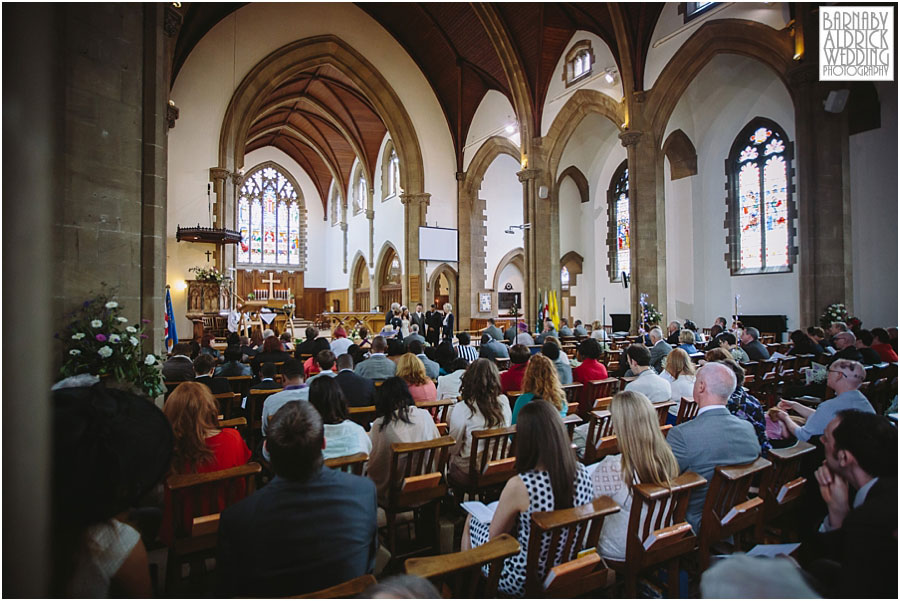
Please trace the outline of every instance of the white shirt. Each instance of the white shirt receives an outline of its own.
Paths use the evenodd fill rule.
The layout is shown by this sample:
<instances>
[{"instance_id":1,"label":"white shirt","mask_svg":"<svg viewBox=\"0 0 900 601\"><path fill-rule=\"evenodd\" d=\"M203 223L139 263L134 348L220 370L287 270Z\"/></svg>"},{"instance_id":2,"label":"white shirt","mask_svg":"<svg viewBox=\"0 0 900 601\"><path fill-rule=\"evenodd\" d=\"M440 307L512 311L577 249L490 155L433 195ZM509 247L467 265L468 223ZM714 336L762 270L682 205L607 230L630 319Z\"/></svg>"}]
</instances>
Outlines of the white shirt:
<instances>
[{"instance_id":1,"label":"white shirt","mask_svg":"<svg viewBox=\"0 0 900 601\"><path fill-rule=\"evenodd\" d=\"M477 404L474 411L461 401L452 407L448 419L449 435L453 437L456 443L451 449L451 465L464 472L468 472L471 452L472 432L486 429L484 416L477 409ZM503 423L494 427L506 427L510 425L511 419L511 411L508 398L502 394L496 398L501 408L503 419Z\"/></svg>"},{"instance_id":2,"label":"white shirt","mask_svg":"<svg viewBox=\"0 0 900 601\"><path fill-rule=\"evenodd\" d=\"M683 397L689 398L693 398L693 388L695 380L695 376L685 374L681 374L677 379L673 379L670 373L664 370L659 376L670 383L671 391L670 400L677 404L668 410L671 415L677 415L680 407L680 402Z\"/></svg>"},{"instance_id":3,"label":"white shirt","mask_svg":"<svg viewBox=\"0 0 900 601\"><path fill-rule=\"evenodd\" d=\"M140 535L133 527L113 519L88 527L85 547L76 558L76 568L67 587L67 595L79 598L105 598L109 597L111 580L140 540Z\"/></svg>"},{"instance_id":4,"label":"white shirt","mask_svg":"<svg viewBox=\"0 0 900 601\"><path fill-rule=\"evenodd\" d=\"M653 369L649 368L639 374L636 379L626 385L625 390L628 391L640 392L647 396L652 403L668 402L671 397L671 387L668 381L657 375Z\"/></svg>"},{"instance_id":5,"label":"white shirt","mask_svg":"<svg viewBox=\"0 0 900 601\"><path fill-rule=\"evenodd\" d=\"M334 339L331 343L330 348L336 357L347 353L347 349L353 344L353 341L345 337Z\"/></svg>"},{"instance_id":6,"label":"white shirt","mask_svg":"<svg viewBox=\"0 0 900 601\"><path fill-rule=\"evenodd\" d=\"M323 454L324 459L328 459L347 456L362 452L367 454L371 452L372 442L364 428L353 421L346 420L338 424L324 424L324 436L326 444Z\"/></svg>"},{"instance_id":7,"label":"white shirt","mask_svg":"<svg viewBox=\"0 0 900 601\"><path fill-rule=\"evenodd\" d=\"M453 398L458 397L461 385L461 378L466 370L458 370L449 374L438 377L437 392L437 399Z\"/></svg>"}]
</instances>

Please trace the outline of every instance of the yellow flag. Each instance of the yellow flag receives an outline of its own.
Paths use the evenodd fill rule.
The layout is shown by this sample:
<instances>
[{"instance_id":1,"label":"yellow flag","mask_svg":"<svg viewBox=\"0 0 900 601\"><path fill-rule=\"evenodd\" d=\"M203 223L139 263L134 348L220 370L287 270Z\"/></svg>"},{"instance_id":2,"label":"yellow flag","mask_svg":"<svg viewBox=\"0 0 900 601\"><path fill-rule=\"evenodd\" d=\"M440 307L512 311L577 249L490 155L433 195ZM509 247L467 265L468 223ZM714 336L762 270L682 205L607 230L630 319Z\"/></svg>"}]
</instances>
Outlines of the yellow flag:
<instances>
[{"instance_id":1,"label":"yellow flag","mask_svg":"<svg viewBox=\"0 0 900 601\"><path fill-rule=\"evenodd\" d=\"M559 308L556 291L552 290L550 293L550 316L554 325L554 328L558 330L560 322Z\"/></svg>"}]
</instances>

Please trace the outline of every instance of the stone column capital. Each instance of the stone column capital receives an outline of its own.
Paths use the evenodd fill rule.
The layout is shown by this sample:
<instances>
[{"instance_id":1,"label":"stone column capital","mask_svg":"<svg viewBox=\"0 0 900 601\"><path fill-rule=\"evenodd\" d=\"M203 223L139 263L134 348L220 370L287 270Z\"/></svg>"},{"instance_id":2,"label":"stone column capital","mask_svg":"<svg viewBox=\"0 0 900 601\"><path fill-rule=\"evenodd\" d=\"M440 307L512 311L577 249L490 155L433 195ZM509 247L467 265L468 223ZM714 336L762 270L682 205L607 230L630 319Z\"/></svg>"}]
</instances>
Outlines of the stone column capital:
<instances>
[{"instance_id":1,"label":"stone column capital","mask_svg":"<svg viewBox=\"0 0 900 601\"><path fill-rule=\"evenodd\" d=\"M348 230L348 224L345 222L341 222L340 224L340 228L342 232L346 233Z\"/></svg>"},{"instance_id":2,"label":"stone column capital","mask_svg":"<svg viewBox=\"0 0 900 601\"><path fill-rule=\"evenodd\" d=\"M431 194L429 193L404 193L400 195L401 203L405 205L420 205L429 206Z\"/></svg>"},{"instance_id":3,"label":"stone column capital","mask_svg":"<svg viewBox=\"0 0 900 601\"><path fill-rule=\"evenodd\" d=\"M619 138L623 146L627 148L636 144L639 142L643 134L643 132L635 130L628 130L619 133Z\"/></svg>"},{"instance_id":4,"label":"stone column capital","mask_svg":"<svg viewBox=\"0 0 900 601\"><path fill-rule=\"evenodd\" d=\"M230 174L233 184L239 189L242 185L244 180L244 176L242 173L234 172Z\"/></svg>"},{"instance_id":5,"label":"stone column capital","mask_svg":"<svg viewBox=\"0 0 900 601\"><path fill-rule=\"evenodd\" d=\"M518 179L521 183L525 183L526 181L538 179L542 173L542 170L538 169L524 169L521 171L517 172Z\"/></svg>"},{"instance_id":6,"label":"stone column capital","mask_svg":"<svg viewBox=\"0 0 900 601\"><path fill-rule=\"evenodd\" d=\"M210 168L210 180L217 183L228 178L229 172L227 169L219 167Z\"/></svg>"},{"instance_id":7,"label":"stone column capital","mask_svg":"<svg viewBox=\"0 0 900 601\"><path fill-rule=\"evenodd\" d=\"M467 174L463 171L458 171L460 172L456 172L455 176L457 181L464 181Z\"/></svg>"},{"instance_id":8,"label":"stone column capital","mask_svg":"<svg viewBox=\"0 0 900 601\"><path fill-rule=\"evenodd\" d=\"M374 220L375 213L374 209L367 209L365 213L368 220Z\"/></svg>"}]
</instances>

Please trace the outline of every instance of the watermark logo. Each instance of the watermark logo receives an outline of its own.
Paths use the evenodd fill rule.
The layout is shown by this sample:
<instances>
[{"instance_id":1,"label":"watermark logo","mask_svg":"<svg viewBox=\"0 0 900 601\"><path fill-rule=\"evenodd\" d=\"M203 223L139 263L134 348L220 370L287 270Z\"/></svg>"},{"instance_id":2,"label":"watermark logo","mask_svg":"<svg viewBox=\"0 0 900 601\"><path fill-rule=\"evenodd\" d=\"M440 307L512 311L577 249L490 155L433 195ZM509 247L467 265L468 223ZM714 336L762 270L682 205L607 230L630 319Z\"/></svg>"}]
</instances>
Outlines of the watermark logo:
<instances>
[{"instance_id":1,"label":"watermark logo","mask_svg":"<svg viewBox=\"0 0 900 601\"><path fill-rule=\"evenodd\" d=\"M881 80L894 81L894 6L819 6L819 81L872 81Z\"/></svg>"}]
</instances>

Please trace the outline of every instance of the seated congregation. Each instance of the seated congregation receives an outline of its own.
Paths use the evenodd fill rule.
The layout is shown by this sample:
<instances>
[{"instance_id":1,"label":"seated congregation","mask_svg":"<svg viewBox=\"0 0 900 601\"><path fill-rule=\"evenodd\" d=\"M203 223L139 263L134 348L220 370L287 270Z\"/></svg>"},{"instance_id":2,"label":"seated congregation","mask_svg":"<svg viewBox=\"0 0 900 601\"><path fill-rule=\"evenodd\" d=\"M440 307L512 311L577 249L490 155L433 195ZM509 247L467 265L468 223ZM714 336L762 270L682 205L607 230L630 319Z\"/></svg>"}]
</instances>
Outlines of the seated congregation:
<instances>
[{"instance_id":1,"label":"seated congregation","mask_svg":"<svg viewBox=\"0 0 900 601\"><path fill-rule=\"evenodd\" d=\"M721 318L705 334L673 321L666 336L655 326L644 336L614 336L597 322L591 330L546 322L534 337L523 322L505 333L492 324L483 331L455 333L443 323L425 334L349 338L341 327L329 339L310 327L304 341L283 340L270 331L254 334L255 341L232 334L221 353L212 338L176 344L162 369L168 390L162 412L145 397L99 382L71 379L54 386L55 592L61 596L352 597L563 597L588 596L831 597L877 598L897 596L897 430L884 413L896 414L896 340L883 329L852 331L843 323L791 333L791 344L763 343L769 336ZM799 544L789 557L765 557L766 544ZM813 365L825 366L825 381L809 380Z\"/></svg>"}]
</instances>

